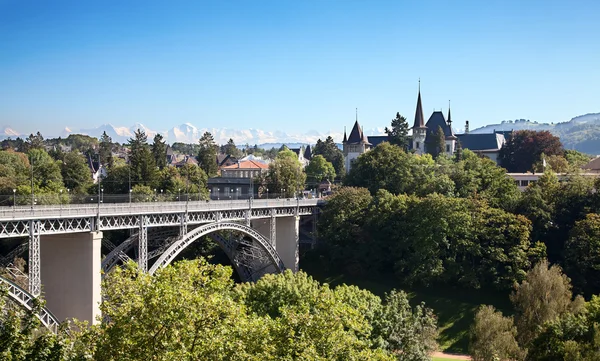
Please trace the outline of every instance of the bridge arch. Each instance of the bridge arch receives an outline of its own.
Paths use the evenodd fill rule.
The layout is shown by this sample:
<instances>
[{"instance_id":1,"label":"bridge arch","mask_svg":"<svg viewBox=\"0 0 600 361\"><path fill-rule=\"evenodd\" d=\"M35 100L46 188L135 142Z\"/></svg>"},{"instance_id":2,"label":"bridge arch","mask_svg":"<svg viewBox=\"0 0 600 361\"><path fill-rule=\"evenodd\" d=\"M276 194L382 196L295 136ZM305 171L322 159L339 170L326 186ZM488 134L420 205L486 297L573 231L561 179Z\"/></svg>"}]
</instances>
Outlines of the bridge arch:
<instances>
[{"instance_id":1,"label":"bridge arch","mask_svg":"<svg viewBox=\"0 0 600 361\"><path fill-rule=\"evenodd\" d=\"M286 269L276 250L267 239L258 232L250 227L242 224L230 222L217 222L198 227L189 232L169 246L169 247L150 268L149 273L154 274L159 268L163 268L170 264L182 251L199 238L206 235L210 235L226 253L243 281L252 281L256 280L266 273L281 272ZM228 240L213 234L215 231L231 230L240 232L250 237L251 241L243 240Z\"/></svg>"},{"instance_id":2,"label":"bridge arch","mask_svg":"<svg viewBox=\"0 0 600 361\"><path fill-rule=\"evenodd\" d=\"M14 301L22 307L29 311L33 310L34 304L36 297L35 297L8 279L0 277L0 283L4 284L8 289L8 295L10 299ZM56 317L46 308L44 306L36 315L36 316L46 328L55 333L58 331L58 327L60 323Z\"/></svg>"}]
</instances>

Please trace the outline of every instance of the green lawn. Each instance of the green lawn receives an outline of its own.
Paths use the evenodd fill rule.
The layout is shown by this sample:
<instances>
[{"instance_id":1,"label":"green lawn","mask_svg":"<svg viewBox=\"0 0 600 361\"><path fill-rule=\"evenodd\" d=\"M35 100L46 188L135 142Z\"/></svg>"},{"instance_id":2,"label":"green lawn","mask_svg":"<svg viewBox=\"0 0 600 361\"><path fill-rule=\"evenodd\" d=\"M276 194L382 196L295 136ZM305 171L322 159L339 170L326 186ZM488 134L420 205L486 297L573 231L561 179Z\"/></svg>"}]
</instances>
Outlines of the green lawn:
<instances>
[{"instance_id":1,"label":"green lawn","mask_svg":"<svg viewBox=\"0 0 600 361\"><path fill-rule=\"evenodd\" d=\"M462 354L468 354L469 329L473 321L476 310L482 304L490 304L501 310L506 314L510 314L511 310L507 293L501 294L493 291L489 292L477 290L463 290L437 286L429 288L403 289L408 293L411 303L415 305L425 301L426 306L433 309L438 319L439 334L438 341L441 350L449 353ZM305 271L321 282L326 282L333 286L344 283L351 284L367 289L380 296L394 288L401 289L398 282L394 278L373 280L357 279L351 279L345 276L325 276L311 270L312 267L306 267Z\"/></svg>"}]
</instances>

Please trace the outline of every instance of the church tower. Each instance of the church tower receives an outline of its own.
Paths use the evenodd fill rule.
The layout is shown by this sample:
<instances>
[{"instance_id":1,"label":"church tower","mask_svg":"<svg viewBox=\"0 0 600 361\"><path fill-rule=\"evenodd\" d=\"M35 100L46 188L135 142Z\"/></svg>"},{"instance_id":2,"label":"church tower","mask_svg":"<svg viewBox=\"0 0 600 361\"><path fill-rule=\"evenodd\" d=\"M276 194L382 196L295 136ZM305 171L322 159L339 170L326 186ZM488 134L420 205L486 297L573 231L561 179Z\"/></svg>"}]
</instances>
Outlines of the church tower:
<instances>
[{"instance_id":1,"label":"church tower","mask_svg":"<svg viewBox=\"0 0 600 361\"><path fill-rule=\"evenodd\" d=\"M412 148L416 154L421 155L425 153L425 143L427 127L425 125L422 106L420 90L420 80L419 82L419 88L418 97L415 116L414 124L412 128L412 142L413 140Z\"/></svg>"}]
</instances>

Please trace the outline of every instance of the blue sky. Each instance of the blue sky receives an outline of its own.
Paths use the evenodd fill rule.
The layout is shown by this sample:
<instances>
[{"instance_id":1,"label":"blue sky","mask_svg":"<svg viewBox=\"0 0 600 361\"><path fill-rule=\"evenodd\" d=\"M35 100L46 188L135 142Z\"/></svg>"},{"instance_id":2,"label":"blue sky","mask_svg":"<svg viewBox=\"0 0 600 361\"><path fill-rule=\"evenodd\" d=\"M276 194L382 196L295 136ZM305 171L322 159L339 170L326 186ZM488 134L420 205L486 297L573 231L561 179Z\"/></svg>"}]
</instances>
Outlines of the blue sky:
<instances>
[{"instance_id":1,"label":"blue sky","mask_svg":"<svg viewBox=\"0 0 600 361\"><path fill-rule=\"evenodd\" d=\"M448 100L452 99L452 116L457 129L470 119L472 128L502 120L522 118L551 122L564 121L581 114L600 111L600 29L598 25L599 1L400 1L293 1L289 0L219 1L54 1L0 0L0 124L24 133L40 130L47 133L69 126L73 130L107 124L130 126L139 121L154 130L165 130L188 121L200 127L255 128L296 133L312 129L323 132L352 126L356 106L359 110L359 120L365 128L384 127L398 111L413 122L419 77L426 117L435 109L447 111Z\"/></svg>"}]
</instances>

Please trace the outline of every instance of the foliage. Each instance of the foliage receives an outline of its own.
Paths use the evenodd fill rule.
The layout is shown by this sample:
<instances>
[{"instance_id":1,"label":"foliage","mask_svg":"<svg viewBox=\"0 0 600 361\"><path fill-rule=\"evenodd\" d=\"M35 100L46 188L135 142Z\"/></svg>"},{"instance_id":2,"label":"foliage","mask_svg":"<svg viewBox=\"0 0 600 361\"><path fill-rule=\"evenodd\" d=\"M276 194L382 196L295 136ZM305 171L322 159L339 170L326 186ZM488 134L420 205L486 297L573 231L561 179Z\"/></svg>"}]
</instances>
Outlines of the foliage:
<instances>
[{"instance_id":1,"label":"foliage","mask_svg":"<svg viewBox=\"0 0 600 361\"><path fill-rule=\"evenodd\" d=\"M306 182L306 175L303 171L302 167L295 153L289 149L285 149L278 154L275 160L269 164L269 171L266 177L267 188L268 188L270 192L282 194L283 197L295 195L303 190Z\"/></svg>"},{"instance_id":2,"label":"foliage","mask_svg":"<svg viewBox=\"0 0 600 361\"><path fill-rule=\"evenodd\" d=\"M386 296L384 305L378 311L375 316L374 323L373 337L379 347L398 354L397 359L409 361L429 361L431 352L435 351L437 347L435 339L437 335L436 319L431 309L426 308L424 304L416 306L414 310L410 306L406 293L393 290Z\"/></svg>"},{"instance_id":3,"label":"foliage","mask_svg":"<svg viewBox=\"0 0 600 361\"><path fill-rule=\"evenodd\" d=\"M549 266L548 261L542 261L527 273L526 279L515 285L515 290L510 297L515 307L516 313L515 317L518 334L518 341L521 346L526 347L534 340L539 333L540 328L545 322L552 321L569 312L579 311L582 302L581 296L572 301L571 285L569 278L563 274L559 266L555 265Z\"/></svg>"},{"instance_id":4,"label":"foliage","mask_svg":"<svg viewBox=\"0 0 600 361\"><path fill-rule=\"evenodd\" d=\"M326 160L323 156L317 155L312 157L309 164L305 169L305 172L307 176L307 182L310 184L317 184L325 180L333 181L336 176L335 170L332 164Z\"/></svg>"},{"instance_id":5,"label":"foliage","mask_svg":"<svg viewBox=\"0 0 600 361\"><path fill-rule=\"evenodd\" d=\"M301 273L295 274L267 275L254 284L244 284L234 287L229 266L210 265L202 259L194 261L183 261L160 270L153 276L140 272L133 262L108 274L104 281L101 309L106 322L86 329L77 336L81 345L88 341L89 348L79 351L98 361L119 360L177 360L182 359L205 360L324 360L394 360L393 356L384 350L374 349L368 337L370 326L365 318L325 285L320 285ZM270 307L264 308L260 300L269 300Z\"/></svg>"},{"instance_id":6,"label":"foliage","mask_svg":"<svg viewBox=\"0 0 600 361\"><path fill-rule=\"evenodd\" d=\"M385 132L388 136L390 143L399 146L402 150L407 150L409 141L408 134L408 124L405 117L404 117L397 112L396 116L391 122L391 128L386 127Z\"/></svg>"},{"instance_id":7,"label":"foliage","mask_svg":"<svg viewBox=\"0 0 600 361\"><path fill-rule=\"evenodd\" d=\"M580 152L576 150L567 149L565 152L564 156L571 167L574 168L578 169L589 162L589 161L593 158L588 155L584 153Z\"/></svg>"},{"instance_id":8,"label":"foliage","mask_svg":"<svg viewBox=\"0 0 600 361\"><path fill-rule=\"evenodd\" d=\"M66 152L61 165L61 172L65 187L74 193L79 194L86 194L88 189L92 183L92 177L91 172L85 157L81 154L76 152Z\"/></svg>"},{"instance_id":9,"label":"foliage","mask_svg":"<svg viewBox=\"0 0 600 361\"><path fill-rule=\"evenodd\" d=\"M238 159L242 157L243 155L242 151L237 147L234 141L230 138L227 143L223 146L221 148L221 152L225 154L231 155L233 157Z\"/></svg>"},{"instance_id":10,"label":"foliage","mask_svg":"<svg viewBox=\"0 0 600 361\"><path fill-rule=\"evenodd\" d=\"M156 192L148 186L146 185L137 184L132 187L132 200L136 202L140 202L149 201L155 200Z\"/></svg>"},{"instance_id":11,"label":"foliage","mask_svg":"<svg viewBox=\"0 0 600 361\"><path fill-rule=\"evenodd\" d=\"M437 126L439 127L431 134L432 136L427 137L426 144L425 143L426 148L426 152L430 154L435 159L445 154L446 146L445 138L445 134L441 126Z\"/></svg>"},{"instance_id":12,"label":"foliage","mask_svg":"<svg viewBox=\"0 0 600 361\"><path fill-rule=\"evenodd\" d=\"M105 130L100 138L99 153L100 163L109 169L113 167L112 145L113 146L111 137L107 135Z\"/></svg>"},{"instance_id":13,"label":"foliage","mask_svg":"<svg viewBox=\"0 0 600 361\"><path fill-rule=\"evenodd\" d=\"M600 215L594 213L586 214L585 219L576 222L570 233L569 238L566 243L564 260L565 270L571 278L576 289L589 295L600 290Z\"/></svg>"},{"instance_id":14,"label":"foliage","mask_svg":"<svg viewBox=\"0 0 600 361\"><path fill-rule=\"evenodd\" d=\"M218 148L211 133L205 132L199 140L199 148L197 158L198 164L203 171L210 177L216 176L218 169L216 159L217 152Z\"/></svg>"},{"instance_id":15,"label":"foliage","mask_svg":"<svg viewBox=\"0 0 600 361\"><path fill-rule=\"evenodd\" d=\"M344 156L342 152L338 147L331 136L328 136L325 141L318 140L316 144L312 150L313 157L316 155L321 155L329 162L334 166L335 174L339 177L345 175L345 163Z\"/></svg>"},{"instance_id":16,"label":"foliage","mask_svg":"<svg viewBox=\"0 0 600 361\"><path fill-rule=\"evenodd\" d=\"M143 130L138 129L134 134L133 138L129 139L130 155L129 162L131 169L131 178L132 182L149 186L152 186L156 180L157 174L156 164L153 156L147 143L147 136Z\"/></svg>"},{"instance_id":17,"label":"foliage","mask_svg":"<svg viewBox=\"0 0 600 361\"><path fill-rule=\"evenodd\" d=\"M559 138L546 131L540 131L522 130L513 132L507 143L500 149L500 155L501 165L510 172L522 173L532 170L535 163L541 160L541 154L548 156L565 154Z\"/></svg>"},{"instance_id":18,"label":"foliage","mask_svg":"<svg viewBox=\"0 0 600 361\"><path fill-rule=\"evenodd\" d=\"M471 341L469 349L471 355L474 361L518 360L524 359L524 354L520 349L516 339L517 331L512 318L505 317L492 306L485 305L480 307L475 316L475 320L471 328Z\"/></svg>"},{"instance_id":19,"label":"foliage","mask_svg":"<svg viewBox=\"0 0 600 361\"><path fill-rule=\"evenodd\" d=\"M155 161L156 166L160 169L166 168L166 160L167 146L162 135L157 133L153 140L152 151L152 155Z\"/></svg>"},{"instance_id":20,"label":"foliage","mask_svg":"<svg viewBox=\"0 0 600 361\"><path fill-rule=\"evenodd\" d=\"M598 327L598 321L600 321L600 298L594 295L591 300L585 304L583 312L575 314L569 312L556 320L551 321L545 324L539 334L531 344L528 350L528 360L552 361L553 360L570 360L591 361L600 359L600 330Z\"/></svg>"},{"instance_id":21,"label":"foliage","mask_svg":"<svg viewBox=\"0 0 600 361\"><path fill-rule=\"evenodd\" d=\"M44 150L45 146L44 139L42 135L39 131L35 134L30 134L26 139L26 148L28 151L33 149Z\"/></svg>"},{"instance_id":22,"label":"foliage","mask_svg":"<svg viewBox=\"0 0 600 361\"><path fill-rule=\"evenodd\" d=\"M4 151L0 151L0 193L5 194L12 194L12 190L17 188L17 186L26 184L30 175L30 166L28 158L26 154L12 151L13 150L6 150Z\"/></svg>"},{"instance_id":23,"label":"foliage","mask_svg":"<svg viewBox=\"0 0 600 361\"><path fill-rule=\"evenodd\" d=\"M182 180L184 180L186 183L190 193L195 194L201 193L202 199L208 199L208 191L207 184L208 178L205 172L201 168L196 165L190 164L186 164L179 169L179 174Z\"/></svg>"},{"instance_id":24,"label":"foliage","mask_svg":"<svg viewBox=\"0 0 600 361\"><path fill-rule=\"evenodd\" d=\"M26 311L19 306L11 303L8 299L8 291L4 285L0 283L0 328L0 359L8 361L27 361L31 360L40 361L63 361L66 352L64 345L61 341L60 336L57 336L45 329L35 315L40 311L43 306L43 301L38 299L34 299L32 311Z\"/></svg>"}]
</instances>

